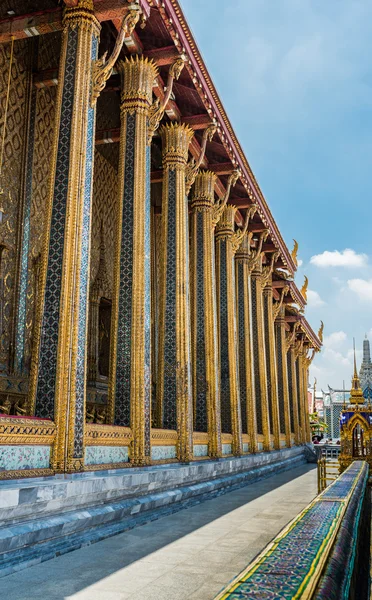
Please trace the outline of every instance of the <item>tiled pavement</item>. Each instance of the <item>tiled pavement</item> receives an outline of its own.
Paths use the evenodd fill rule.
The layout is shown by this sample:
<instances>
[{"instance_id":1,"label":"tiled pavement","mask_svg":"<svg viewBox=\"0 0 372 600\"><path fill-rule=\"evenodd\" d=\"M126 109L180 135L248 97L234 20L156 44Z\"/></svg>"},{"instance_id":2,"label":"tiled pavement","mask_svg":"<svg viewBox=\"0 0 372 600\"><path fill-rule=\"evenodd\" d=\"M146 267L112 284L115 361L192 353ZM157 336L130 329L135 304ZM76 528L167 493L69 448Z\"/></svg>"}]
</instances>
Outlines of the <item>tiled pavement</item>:
<instances>
[{"instance_id":1,"label":"tiled pavement","mask_svg":"<svg viewBox=\"0 0 372 600\"><path fill-rule=\"evenodd\" d=\"M312 500L316 493L316 465L304 465L210 500L203 503L87 547L27 569L1 579L1 597L9 600L209 600L247 565L280 530L289 521Z\"/></svg>"}]
</instances>

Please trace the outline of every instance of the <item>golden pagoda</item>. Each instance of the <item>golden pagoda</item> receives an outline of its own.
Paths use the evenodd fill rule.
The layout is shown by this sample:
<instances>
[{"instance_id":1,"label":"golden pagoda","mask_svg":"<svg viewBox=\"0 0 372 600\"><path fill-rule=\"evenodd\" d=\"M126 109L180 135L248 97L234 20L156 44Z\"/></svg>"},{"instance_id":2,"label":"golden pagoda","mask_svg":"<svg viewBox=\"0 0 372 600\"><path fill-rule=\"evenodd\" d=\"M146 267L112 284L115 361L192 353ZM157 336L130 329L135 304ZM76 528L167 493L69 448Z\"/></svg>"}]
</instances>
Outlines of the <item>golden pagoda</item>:
<instances>
[{"instance_id":1,"label":"golden pagoda","mask_svg":"<svg viewBox=\"0 0 372 600\"><path fill-rule=\"evenodd\" d=\"M345 402L340 415L341 451L339 458L340 468L341 473L355 460L366 460L371 466L372 462L371 448L372 434L372 411L370 401L367 402L364 398L357 369L355 350L355 339L354 342L354 370L348 407Z\"/></svg>"}]
</instances>

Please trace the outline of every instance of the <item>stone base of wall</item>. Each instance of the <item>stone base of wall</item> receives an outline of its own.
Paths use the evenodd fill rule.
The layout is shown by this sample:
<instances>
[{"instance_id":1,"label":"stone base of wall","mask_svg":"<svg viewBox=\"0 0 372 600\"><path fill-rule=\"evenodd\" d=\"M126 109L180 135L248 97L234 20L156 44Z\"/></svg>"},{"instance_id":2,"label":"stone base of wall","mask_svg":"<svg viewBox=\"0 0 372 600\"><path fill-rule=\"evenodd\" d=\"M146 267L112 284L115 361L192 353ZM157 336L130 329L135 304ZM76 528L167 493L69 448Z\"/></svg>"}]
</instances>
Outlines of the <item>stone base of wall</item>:
<instances>
[{"instance_id":1,"label":"stone base of wall","mask_svg":"<svg viewBox=\"0 0 372 600\"><path fill-rule=\"evenodd\" d=\"M157 465L140 469L120 469L6 482L0 482L0 577L13 572L134 527L179 509L248 484L275 473L293 468L306 462L303 446L289 449L240 457L198 461L188 464Z\"/></svg>"}]
</instances>

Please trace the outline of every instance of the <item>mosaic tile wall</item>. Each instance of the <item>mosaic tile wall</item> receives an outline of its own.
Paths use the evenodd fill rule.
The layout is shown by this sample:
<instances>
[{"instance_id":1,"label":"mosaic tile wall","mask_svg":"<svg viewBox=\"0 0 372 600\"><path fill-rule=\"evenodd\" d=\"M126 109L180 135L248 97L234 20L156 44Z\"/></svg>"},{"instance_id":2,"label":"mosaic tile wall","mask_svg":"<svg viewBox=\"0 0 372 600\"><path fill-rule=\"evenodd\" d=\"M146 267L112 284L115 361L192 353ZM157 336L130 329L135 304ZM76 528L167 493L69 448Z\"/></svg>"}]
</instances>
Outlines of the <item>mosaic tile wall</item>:
<instances>
[{"instance_id":1,"label":"mosaic tile wall","mask_svg":"<svg viewBox=\"0 0 372 600\"><path fill-rule=\"evenodd\" d=\"M258 294L256 277L252 276L251 279L251 292L252 324L252 345L254 380L255 389L256 407L257 433L262 434L263 432L262 419L261 396L262 394L259 371L259 352L262 351L259 347L257 319L257 292Z\"/></svg>"},{"instance_id":2,"label":"mosaic tile wall","mask_svg":"<svg viewBox=\"0 0 372 600\"><path fill-rule=\"evenodd\" d=\"M202 212L196 212L197 228L197 268L195 276L196 280L197 313L196 358L196 386L197 390L196 397L196 413L194 416L194 425L195 431L207 432L207 413L206 398L207 386L206 373L205 350L205 336L204 321L205 317L204 310L205 303L204 284L204 249L203 218L204 216Z\"/></svg>"},{"instance_id":3,"label":"mosaic tile wall","mask_svg":"<svg viewBox=\"0 0 372 600\"><path fill-rule=\"evenodd\" d=\"M294 433L294 415L293 404L294 406L293 389L292 373L291 364L292 362L291 357L291 353L289 350L287 353L287 361L288 383L288 392L289 396L290 414L290 429L291 433Z\"/></svg>"},{"instance_id":4,"label":"mosaic tile wall","mask_svg":"<svg viewBox=\"0 0 372 600\"><path fill-rule=\"evenodd\" d=\"M151 363L151 265L151 184L150 180L151 162L151 147L147 145L146 152L146 193L145 216L146 221L145 228L145 307L144 311L145 329L145 406L145 455L150 457L151 453L151 398L152 394Z\"/></svg>"},{"instance_id":5,"label":"mosaic tile wall","mask_svg":"<svg viewBox=\"0 0 372 600\"><path fill-rule=\"evenodd\" d=\"M26 446L20 445L14 446L8 445L10 446L1 446L0 453L0 471L12 470L35 469L42 469L49 468L50 464L50 454L51 448L48 446Z\"/></svg>"},{"instance_id":6,"label":"mosaic tile wall","mask_svg":"<svg viewBox=\"0 0 372 600\"><path fill-rule=\"evenodd\" d=\"M270 325L269 320L271 318L272 306L272 302L271 298L268 294L264 293L263 296L264 327L265 353L265 359L267 384L268 404L270 431L273 432L273 411L271 399L272 389L273 384L271 378L271 361L270 346L269 329Z\"/></svg>"},{"instance_id":7,"label":"mosaic tile wall","mask_svg":"<svg viewBox=\"0 0 372 600\"><path fill-rule=\"evenodd\" d=\"M10 352L14 329L12 320L14 305L14 297L16 282L15 278L17 221L19 204L21 193L23 163L22 158L24 148L26 117L26 101L28 81L27 70L29 66L28 58L30 49L30 40L19 40L14 43L14 58L12 72L4 152L1 184L5 190L1 201L5 216L0 227L0 238L10 249L2 254L2 278L0 292L2 300L0 307L0 372L8 371L12 357ZM6 96L10 58L10 44L1 44L0 52L0 131L3 132Z\"/></svg>"},{"instance_id":8,"label":"mosaic tile wall","mask_svg":"<svg viewBox=\"0 0 372 600\"><path fill-rule=\"evenodd\" d=\"M279 419L280 433L285 434L285 418L284 395L283 365L282 359L283 351L282 345L281 328L282 326L280 322L275 322L275 341L276 347L277 369L278 393L279 415Z\"/></svg>"},{"instance_id":9,"label":"mosaic tile wall","mask_svg":"<svg viewBox=\"0 0 372 600\"><path fill-rule=\"evenodd\" d=\"M114 447L106 446L87 446L85 449L85 464L88 465L111 464L128 462L129 458L128 452L129 448L125 446L121 447L113 446Z\"/></svg>"},{"instance_id":10,"label":"mosaic tile wall","mask_svg":"<svg viewBox=\"0 0 372 600\"><path fill-rule=\"evenodd\" d=\"M108 162L96 147L94 160L93 193L92 214L91 237L90 276L90 283L94 281L99 267L101 234L101 223L103 227L105 258L108 283L108 288L102 290L105 298L112 299L113 272L114 258L114 238L116 215L118 174L112 165Z\"/></svg>"},{"instance_id":11,"label":"mosaic tile wall","mask_svg":"<svg viewBox=\"0 0 372 600\"><path fill-rule=\"evenodd\" d=\"M25 167L25 181L24 196L22 218L23 216L21 245L19 249L20 255L19 289L18 294L15 342L14 368L16 373L22 373L24 369L25 350L27 294L28 279L31 224L32 185L33 175L33 156L35 140L35 130L37 90L32 84L32 78L30 78L29 84L30 88L27 92L29 105L29 116ZM33 69L37 68L38 39L36 38L32 41L31 58L30 62L33 63Z\"/></svg>"},{"instance_id":12,"label":"mosaic tile wall","mask_svg":"<svg viewBox=\"0 0 372 600\"><path fill-rule=\"evenodd\" d=\"M78 34L77 30L71 30L69 34L68 47L66 59L59 138L54 189L54 195L52 215L47 277L46 284L39 361L38 380L35 413L38 417L53 418L54 414L54 400L57 354L59 319L59 308L61 287L66 208L66 202L68 183L70 138L74 94L75 68Z\"/></svg>"},{"instance_id":13,"label":"mosaic tile wall","mask_svg":"<svg viewBox=\"0 0 372 600\"><path fill-rule=\"evenodd\" d=\"M90 232L93 176L93 168L95 141L95 108L89 107L87 118L87 134L85 175L83 203L81 251L79 292L78 335L78 341L76 365L75 380L76 389L75 406L74 458L83 458L84 423L86 380L86 351L89 280L90 271L89 267L90 253ZM98 38L93 35L91 50L91 60L96 60L98 49Z\"/></svg>"},{"instance_id":14,"label":"mosaic tile wall","mask_svg":"<svg viewBox=\"0 0 372 600\"><path fill-rule=\"evenodd\" d=\"M301 410L301 405L300 384L300 378L299 365L299 361L297 358L295 362L296 380L296 385L297 401L299 420L299 424L301 428L301 423L300 416L302 411Z\"/></svg>"},{"instance_id":15,"label":"mosaic tile wall","mask_svg":"<svg viewBox=\"0 0 372 600\"><path fill-rule=\"evenodd\" d=\"M163 410L163 427L168 429L177 430L177 414L176 399L177 395L176 384L176 333L175 329L176 317L175 313L176 307L176 171L170 169L167 174L168 178L168 188L169 192L168 203L167 262L166 287L166 297L165 301L166 305L164 341L164 387Z\"/></svg>"},{"instance_id":16,"label":"mosaic tile wall","mask_svg":"<svg viewBox=\"0 0 372 600\"><path fill-rule=\"evenodd\" d=\"M219 276L220 288L217 292L219 295L219 321L220 349L220 371L221 383L220 387L221 399L221 430L225 433L232 433L231 413L230 390L229 358L228 353L228 301L227 278L227 271L226 240L222 239L217 241L220 248L220 272Z\"/></svg>"},{"instance_id":17,"label":"mosaic tile wall","mask_svg":"<svg viewBox=\"0 0 372 600\"><path fill-rule=\"evenodd\" d=\"M132 292L133 236L133 209L135 144L136 118L135 114L126 114L126 144L123 205L122 216L123 228L121 242L120 267L120 285L118 309L119 319L118 323L117 342L116 388L114 424L124 426L130 426L130 376L131 354L132 310Z\"/></svg>"},{"instance_id":18,"label":"mosaic tile wall","mask_svg":"<svg viewBox=\"0 0 372 600\"><path fill-rule=\"evenodd\" d=\"M154 460L161 460L174 459L177 457L176 450L176 446L152 446L151 451L151 459Z\"/></svg>"},{"instance_id":19,"label":"mosaic tile wall","mask_svg":"<svg viewBox=\"0 0 372 600\"><path fill-rule=\"evenodd\" d=\"M264 600L299 598L349 598L350 581L356 553L356 544L351 556L346 556L345 541L352 542L353 536L349 534L355 519L358 524L368 479L368 466L360 461L354 463L351 468L339 477L337 481L305 508L289 525L284 528L253 562L244 569L238 576L218 597L221 600L257 599ZM317 583L325 571L314 569L325 558L327 581L322 587L322 593L318 596ZM346 566L349 577L345 577L345 585L341 586L341 578ZM336 530L336 552L333 538ZM352 490L356 490L350 498L348 496ZM342 594L333 593L342 589ZM337 543L341 538L343 543Z\"/></svg>"},{"instance_id":20,"label":"mosaic tile wall","mask_svg":"<svg viewBox=\"0 0 372 600\"><path fill-rule=\"evenodd\" d=\"M208 456L208 445L200 444L194 444L193 448L193 452L195 458L196 457Z\"/></svg>"},{"instance_id":21,"label":"mosaic tile wall","mask_svg":"<svg viewBox=\"0 0 372 600\"><path fill-rule=\"evenodd\" d=\"M240 391L241 418L242 422L242 433L244 434L248 433L247 418L246 377L246 359L245 344L246 340L245 329L245 321L244 298L246 292L244 289L244 267L243 263L239 261L237 264L237 279L236 283L237 295L237 323L238 345L238 359L239 369Z\"/></svg>"}]
</instances>

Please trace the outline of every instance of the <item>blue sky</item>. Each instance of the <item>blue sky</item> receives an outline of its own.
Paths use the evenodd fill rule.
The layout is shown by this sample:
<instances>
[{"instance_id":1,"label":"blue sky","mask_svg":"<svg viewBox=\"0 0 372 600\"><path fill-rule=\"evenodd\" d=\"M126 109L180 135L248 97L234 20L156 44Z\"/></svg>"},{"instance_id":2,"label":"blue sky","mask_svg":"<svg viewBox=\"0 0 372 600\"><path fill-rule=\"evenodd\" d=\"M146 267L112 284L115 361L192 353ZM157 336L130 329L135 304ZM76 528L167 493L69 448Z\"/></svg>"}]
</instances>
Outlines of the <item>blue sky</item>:
<instances>
[{"instance_id":1,"label":"blue sky","mask_svg":"<svg viewBox=\"0 0 372 600\"><path fill-rule=\"evenodd\" d=\"M309 294L306 315L314 330L318 330L320 319L325 322L324 350L315 358L310 379L317 377L318 387L349 385L352 372L352 339L355 335L360 360L364 334L368 333L372 343L372 249L371 245L372 129L372 63L371 58L372 2L364 0L259 0L181 0L182 7L232 124L287 244L291 248L295 237L299 243L299 258L303 261L295 279L300 288L305 274L309 277Z\"/></svg>"}]
</instances>

